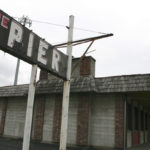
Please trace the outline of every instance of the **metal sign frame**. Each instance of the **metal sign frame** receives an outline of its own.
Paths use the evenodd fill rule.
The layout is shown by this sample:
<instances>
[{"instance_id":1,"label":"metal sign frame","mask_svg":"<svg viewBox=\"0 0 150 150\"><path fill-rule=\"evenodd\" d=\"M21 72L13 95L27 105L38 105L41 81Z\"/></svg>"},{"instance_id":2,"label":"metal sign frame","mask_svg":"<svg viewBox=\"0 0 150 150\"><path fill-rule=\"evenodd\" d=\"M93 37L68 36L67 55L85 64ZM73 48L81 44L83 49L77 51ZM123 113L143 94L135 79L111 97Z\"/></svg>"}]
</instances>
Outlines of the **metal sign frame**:
<instances>
[{"instance_id":1,"label":"metal sign frame","mask_svg":"<svg viewBox=\"0 0 150 150\"><path fill-rule=\"evenodd\" d=\"M0 11L0 49L31 64L33 64L37 65L42 69L47 71L65 80L66 79L67 65L68 56L64 54L55 48L44 39L40 37L36 34L18 22L7 14L1 10Z\"/></svg>"},{"instance_id":2,"label":"metal sign frame","mask_svg":"<svg viewBox=\"0 0 150 150\"><path fill-rule=\"evenodd\" d=\"M86 53L95 40L108 37L114 34L108 34L96 37L89 38L76 41L72 41L73 37L74 16L70 16L69 24L68 41L67 43L58 44L53 46L24 26L2 11L0 9L0 48L4 51L21 59L31 64L32 64L32 69L30 82L28 96L27 104L26 117L24 132L23 145L22 150L30 150L30 143L31 131L34 100L36 83L37 65L41 68L65 80L64 82L63 97L63 103L61 129L60 141L60 145L59 150L66 150L67 138L68 116L69 105L70 87L71 72L72 54L72 46L80 44L87 42L92 41L87 49L84 54ZM64 54L56 49L57 47L61 47L63 46L67 47L67 55Z\"/></svg>"}]
</instances>

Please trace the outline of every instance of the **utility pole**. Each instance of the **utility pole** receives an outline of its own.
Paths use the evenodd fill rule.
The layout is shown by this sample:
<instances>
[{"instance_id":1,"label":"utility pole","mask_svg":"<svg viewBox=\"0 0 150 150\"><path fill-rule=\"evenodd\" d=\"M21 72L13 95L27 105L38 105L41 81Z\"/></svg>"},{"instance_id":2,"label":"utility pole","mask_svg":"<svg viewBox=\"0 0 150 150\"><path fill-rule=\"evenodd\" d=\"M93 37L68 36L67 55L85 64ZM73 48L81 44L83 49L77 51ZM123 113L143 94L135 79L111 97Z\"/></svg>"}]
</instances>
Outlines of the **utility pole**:
<instances>
[{"instance_id":1,"label":"utility pole","mask_svg":"<svg viewBox=\"0 0 150 150\"><path fill-rule=\"evenodd\" d=\"M73 32L74 20L74 16L70 16L69 19L69 23L68 40L67 53L68 57L67 72L67 79L68 80L64 81L63 100L62 109L62 117L61 126L60 141L60 145L59 150L66 150L67 138L68 121L68 116L69 104L70 88L71 71L72 59L72 42L71 44L73 37Z\"/></svg>"},{"instance_id":2,"label":"utility pole","mask_svg":"<svg viewBox=\"0 0 150 150\"><path fill-rule=\"evenodd\" d=\"M32 24L32 21L26 16L27 17L24 16L18 21L25 26L27 24L29 24L29 28ZM20 60L18 57L17 62L15 74L14 85L17 85L18 80L19 68L20 64Z\"/></svg>"}]
</instances>

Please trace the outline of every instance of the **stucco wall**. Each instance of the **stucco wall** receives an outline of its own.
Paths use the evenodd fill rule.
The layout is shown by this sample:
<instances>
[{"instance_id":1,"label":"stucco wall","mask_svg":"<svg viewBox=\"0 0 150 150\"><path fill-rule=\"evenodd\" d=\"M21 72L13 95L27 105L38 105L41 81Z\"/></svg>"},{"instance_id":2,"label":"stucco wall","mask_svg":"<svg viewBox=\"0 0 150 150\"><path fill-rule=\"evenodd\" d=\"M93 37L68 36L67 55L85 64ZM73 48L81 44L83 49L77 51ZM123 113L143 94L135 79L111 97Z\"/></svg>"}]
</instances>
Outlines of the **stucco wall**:
<instances>
[{"instance_id":1,"label":"stucco wall","mask_svg":"<svg viewBox=\"0 0 150 150\"><path fill-rule=\"evenodd\" d=\"M97 95L95 99L91 102L91 106L90 121L90 135L89 133L90 138L89 138L91 146L114 147L115 145L115 97L112 95Z\"/></svg>"},{"instance_id":2,"label":"stucco wall","mask_svg":"<svg viewBox=\"0 0 150 150\"><path fill-rule=\"evenodd\" d=\"M23 137L24 127L25 119L26 103L26 99L24 98L11 98L11 100L8 100L8 103L6 117L4 131L4 136Z\"/></svg>"},{"instance_id":3,"label":"stucco wall","mask_svg":"<svg viewBox=\"0 0 150 150\"><path fill-rule=\"evenodd\" d=\"M140 144L143 144L144 142L144 132L142 131L140 131Z\"/></svg>"},{"instance_id":4,"label":"stucco wall","mask_svg":"<svg viewBox=\"0 0 150 150\"><path fill-rule=\"evenodd\" d=\"M43 134L43 142L53 142L53 138L52 140L53 134L52 136L53 132L53 121L54 117L55 101L55 97L54 95L52 96L47 96L46 100L45 111L44 117ZM69 109L68 126L68 136L67 143L71 145L74 144L72 145L76 144L77 125L77 113L78 101L77 99L78 97L74 95L72 96L71 96L69 105Z\"/></svg>"},{"instance_id":5,"label":"stucco wall","mask_svg":"<svg viewBox=\"0 0 150 150\"><path fill-rule=\"evenodd\" d=\"M36 97L34 103L33 116L32 124L32 128L31 131L32 129L31 134L31 138L34 139L34 135L35 137L34 132L35 122L36 116L37 102L36 98L37 99ZM26 113L26 112L25 111L25 113Z\"/></svg>"},{"instance_id":6,"label":"stucco wall","mask_svg":"<svg viewBox=\"0 0 150 150\"><path fill-rule=\"evenodd\" d=\"M48 96L50 97L46 97L45 111L44 115L44 119L43 132L43 141L52 142L52 135L53 131L52 133L53 127L53 121L54 111L55 97L53 96Z\"/></svg>"},{"instance_id":7,"label":"stucco wall","mask_svg":"<svg viewBox=\"0 0 150 150\"><path fill-rule=\"evenodd\" d=\"M69 110L68 125L68 134L67 143L70 144L74 144L72 145L76 144L77 128L77 118L78 102L78 96L76 95L71 95L69 106Z\"/></svg>"},{"instance_id":8,"label":"stucco wall","mask_svg":"<svg viewBox=\"0 0 150 150\"><path fill-rule=\"evenodd\" d=\"M132 131L128 130L127 133L127 148L131 147L132 145Z\"/></svg>"},{"instance_id":9,"label":"stucco wall","mask_svg":"<svg viewBox=\"0 0 150 150\"><path fill-rule=\"evenodd\" d=\"M145 131L145 143L149 142L148 141L148 133L149 132Z\"/></svg>"},{"instance_id":10,"label":"stucco wall","mask_svg":"<svg viewBox=\"0 0 150 150\"><path fill-rule=\"evenodd\" d=\"M112 95L92 95L92 97L89 97L87 100L91 99L91 103L89 107L89 134L88 136L89 140L88 145L96 146L109 147L114 147L115 135L115 97ZM8 99L8 105L7 109L5 126L4 131L4 136L21 137L23 137L25 119L26 107L26 99L28 98L10 98L12 99ZM72 94L70 100L69 110L68 127L68 136L67 143L70 145L76 145L77 139L77 126L78 114L79 101L83 101L82 100L79 94ZM42 140L44 142L53 142L53 132L54 118L55 100L56 96L55 95L46 96L45 110L44 115L43 133ZM32 138L34 134L34 128L33 129L32 134ZM36 108L36 100L35 102L35 110ZM35 119L35 114L34 117L33 122ZM34 127L34 122L33 123L33 127Z\"/></svg>"}]
</instances>

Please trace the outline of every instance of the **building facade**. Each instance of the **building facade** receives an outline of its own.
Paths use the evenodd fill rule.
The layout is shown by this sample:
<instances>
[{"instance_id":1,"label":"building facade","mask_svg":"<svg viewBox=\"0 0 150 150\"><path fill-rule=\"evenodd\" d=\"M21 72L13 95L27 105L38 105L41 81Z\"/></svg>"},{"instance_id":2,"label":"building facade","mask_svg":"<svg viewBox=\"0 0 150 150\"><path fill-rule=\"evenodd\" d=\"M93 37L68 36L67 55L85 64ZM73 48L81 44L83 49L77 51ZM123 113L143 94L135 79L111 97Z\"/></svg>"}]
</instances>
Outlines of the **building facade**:
<instances>
[{"instance_id":1,"label":"building facade","mask_svg":"<svg viewBox=\"0 0 150 150\"><path fill-rule=\"evenodd\" d=\"M99 149L101 148L106 149L125 149L140 144L150 142L150 74L138 75L131 75L99 78L95 78L95 60L91 57L85 57L73 72L71 82L71 88L69 110L68 131L67 146L80 146L91 147ZM59 143L60 133L61 119L62 103L63 81L41 70L40 79L37 83L35 99L33 120L32 129L32 139L40 142L49 143ZM18 85L16 86L12 86L0 87L0 133L1 137L18 138L22 138L23 136L25 120L28 89L28 85ZM73 61L73 67L79 59L75 58Z\"/></svg>"}]
</instances>

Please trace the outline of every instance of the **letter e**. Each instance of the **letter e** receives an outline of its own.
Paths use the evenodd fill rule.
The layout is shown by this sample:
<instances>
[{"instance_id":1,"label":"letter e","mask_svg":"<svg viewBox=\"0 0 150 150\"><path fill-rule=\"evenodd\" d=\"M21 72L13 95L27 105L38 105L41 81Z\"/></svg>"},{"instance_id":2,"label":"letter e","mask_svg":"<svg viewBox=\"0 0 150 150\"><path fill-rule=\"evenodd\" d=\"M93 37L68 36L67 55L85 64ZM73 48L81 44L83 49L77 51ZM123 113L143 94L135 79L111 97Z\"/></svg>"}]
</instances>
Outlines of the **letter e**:
<instances>
[{"instance_id":1,"label":"letter e","mask_svg":"<svg viewBox=\"0 0 150 150\"><path fill-rule=\"evenodd\" d=\"M46 55L46 51L48 48L48 44L45 42L41 40L40 41L38 53L38 59L37 60L45 65L47 64L47 60L45 56Z\"/></svg>"}]
</instances>

